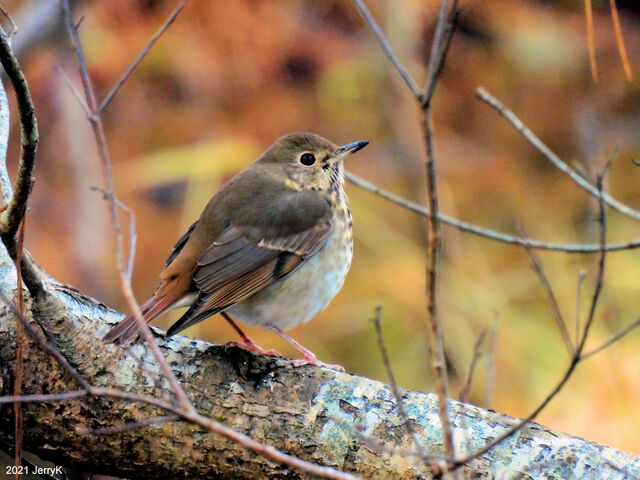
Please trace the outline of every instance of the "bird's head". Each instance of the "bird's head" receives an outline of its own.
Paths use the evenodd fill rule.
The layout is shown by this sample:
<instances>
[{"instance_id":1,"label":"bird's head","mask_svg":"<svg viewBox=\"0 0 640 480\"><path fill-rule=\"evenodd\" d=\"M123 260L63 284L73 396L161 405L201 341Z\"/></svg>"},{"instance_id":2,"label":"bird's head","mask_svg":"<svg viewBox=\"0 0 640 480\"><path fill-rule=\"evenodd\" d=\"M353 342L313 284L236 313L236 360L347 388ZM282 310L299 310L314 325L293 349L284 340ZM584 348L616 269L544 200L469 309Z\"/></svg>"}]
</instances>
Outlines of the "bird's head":
<instances>
[{"instance_id":1,"label":"bird's head","mask_svg":"<svg viewBox=\"0 0 640 480\"><path fill-rule=\"evenodd\" d=\"M278 139L265 153L259 161L281 168L290 179L304 189L329 190L338 181L342 181L342 169L343 161L350 155L365 147L370 142L364 141L359 141L340 146L316 134L304 133L293 133Z\"/></svg>"}]
</instances>

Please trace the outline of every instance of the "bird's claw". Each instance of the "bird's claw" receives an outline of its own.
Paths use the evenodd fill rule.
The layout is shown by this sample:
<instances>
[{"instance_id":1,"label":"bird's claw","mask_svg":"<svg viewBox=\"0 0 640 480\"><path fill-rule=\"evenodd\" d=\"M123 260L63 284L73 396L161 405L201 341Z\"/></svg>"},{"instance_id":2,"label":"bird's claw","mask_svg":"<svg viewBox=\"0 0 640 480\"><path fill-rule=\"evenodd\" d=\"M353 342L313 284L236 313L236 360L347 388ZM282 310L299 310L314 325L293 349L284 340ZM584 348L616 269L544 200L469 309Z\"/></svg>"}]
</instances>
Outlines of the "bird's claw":
<instances>
[{"instance_id":1,"label":"bird's claw","mask_svg":"<svg viewBox=\"0 0 640 480\"><path fill-rule=\"evenodd\" d=\"M268 350L264 349L258 345L251 339L247 338L241 342L232 341L227 343L228 346L234 346L253 352L264 355L281 357L282 356L278 351L274 350Z\"/></svg>"},{"instance_id":2,"label":"bird's claw","mask_svg":"<svg viewBox=\"0 0 640 480\"><path fill-rule=\"evenodd\" d=\"M345 372L345 368L337 364L333 364L325 363L317 359L317 358L314 354L306 355L306 353L303 359L298 359L293 361L294 365L297 366L312 365L329 369L341 372Z\"/></svg>"}]
</instances>

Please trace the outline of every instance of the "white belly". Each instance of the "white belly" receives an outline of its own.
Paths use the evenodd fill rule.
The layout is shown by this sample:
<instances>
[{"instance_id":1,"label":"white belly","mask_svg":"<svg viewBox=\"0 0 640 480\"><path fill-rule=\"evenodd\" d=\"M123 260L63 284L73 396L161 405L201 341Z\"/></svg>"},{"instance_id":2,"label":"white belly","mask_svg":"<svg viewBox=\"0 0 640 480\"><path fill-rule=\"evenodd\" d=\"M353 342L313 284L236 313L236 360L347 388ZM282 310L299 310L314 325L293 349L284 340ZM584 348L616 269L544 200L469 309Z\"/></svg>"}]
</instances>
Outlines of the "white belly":
<instances>
[{"instance_id":1,"label":"white belly","mask_svg":"<svg viewBox=\"0 0 640 480\"><path fill-rule=\"evenodd\" d=\"M344 242L343 228L335 228L324 247L315 255L304 262L297 270L227 310L230 315L248 325L267 327L274 325L284 330L290 329L301 323L307 322L319 312L325 309L343 285L345 278L350 266L352 257L352 242L349 234L349 241ZM344 222L335 222L340 226Z\"/></svg>"}]
</instances>

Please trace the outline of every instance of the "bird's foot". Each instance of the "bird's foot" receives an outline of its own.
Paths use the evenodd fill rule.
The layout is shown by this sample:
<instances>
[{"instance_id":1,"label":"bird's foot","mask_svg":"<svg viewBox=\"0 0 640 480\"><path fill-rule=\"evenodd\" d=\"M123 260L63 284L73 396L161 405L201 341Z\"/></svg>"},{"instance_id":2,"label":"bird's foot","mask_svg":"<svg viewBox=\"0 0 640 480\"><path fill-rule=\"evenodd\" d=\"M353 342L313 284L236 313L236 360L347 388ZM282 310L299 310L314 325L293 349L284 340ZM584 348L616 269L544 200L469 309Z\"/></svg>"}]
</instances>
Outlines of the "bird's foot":
<instances>
[{"instance_id":1,"label":"bird's foot","mask_svg":"<svg viewBox=\"0 0 640 480\"><path fill-rule=\"evenodd\" d=\"M317 359L316 355L312 352L304 347L299 343L288 335L281 329L274 324L269 327L303 354L303 359L294 360L294 366L313 365L343 372L346 370L341 365L324 363Z\"/></svg>"},{"instance_id":2,"label":"bird's foot","mask_svg":"<svg viewBox=\"0 0 640 480\"><path fill-rule=\"evenodd\" d=\"M293 362L295 366L312 365L322 367L341 372L345 372L345 368L340 365L336 364L331 364L325 363L317 359L317 357L311 352L305 349L307 351L303 353L305 358L301 359L298 359Z\"/></svg>"},{"instance_id":3,"label":"bird's foot","mask_svg":"<svg viewBox=\"0 0 640 480\"><path fill-rule=\"evenodd\" d=\"M264 355L281 357L282 356L278 351L274 350L266 350L256 344L253 340L248 337L244 337L241 342L231 341L226 344L230 346L235 346L246 350Z\"/></svg>"}]
</instances>

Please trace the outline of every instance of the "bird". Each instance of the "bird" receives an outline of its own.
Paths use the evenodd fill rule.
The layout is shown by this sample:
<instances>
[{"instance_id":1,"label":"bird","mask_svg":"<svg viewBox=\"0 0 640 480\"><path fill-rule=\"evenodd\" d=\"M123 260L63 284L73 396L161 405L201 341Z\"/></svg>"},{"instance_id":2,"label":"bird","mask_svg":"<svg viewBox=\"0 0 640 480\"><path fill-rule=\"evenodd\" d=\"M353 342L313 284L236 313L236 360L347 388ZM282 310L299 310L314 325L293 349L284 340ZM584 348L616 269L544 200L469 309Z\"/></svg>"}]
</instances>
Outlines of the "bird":
<instances>
[{"instance_id":1,"label":"bird","mask_svg":"<svg viewBox=\"0 0 640 480\"><path fill-rule=\"evenodd\" d=\"M235 319L249 326L258 326L274 331L302 353L303 358L294 361L295 365L309 364L341 370L342 366L323 363L311 352L284 332L308 321L327 307L344 283L353 255L352 219L344 184L344 159L368 145L369 141L358 141L339 146L319 135L299 131L280 138L254 162L222 186L206 205L199 218L176 243L168 257L155 292L140 308L147 324L171 309L183 307L189 308L165 333L169 337L219 312L239 334L242 342L230 342L251 351L276 356L276 351L263 349L244 333ZM104 343L126 343L136 337L138 330L134 316L129 315L111 329L103 338Z\"/></svg>"}]
</instances>

